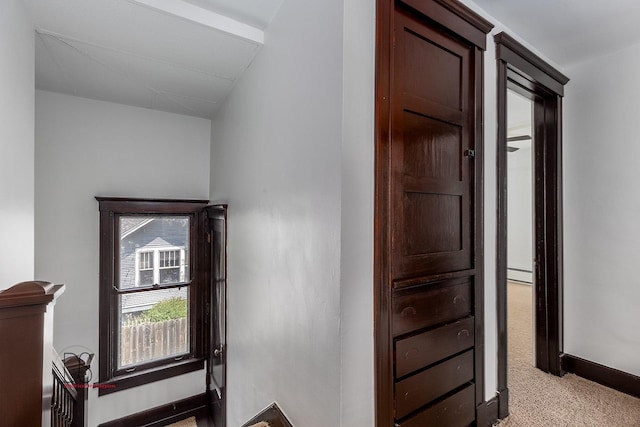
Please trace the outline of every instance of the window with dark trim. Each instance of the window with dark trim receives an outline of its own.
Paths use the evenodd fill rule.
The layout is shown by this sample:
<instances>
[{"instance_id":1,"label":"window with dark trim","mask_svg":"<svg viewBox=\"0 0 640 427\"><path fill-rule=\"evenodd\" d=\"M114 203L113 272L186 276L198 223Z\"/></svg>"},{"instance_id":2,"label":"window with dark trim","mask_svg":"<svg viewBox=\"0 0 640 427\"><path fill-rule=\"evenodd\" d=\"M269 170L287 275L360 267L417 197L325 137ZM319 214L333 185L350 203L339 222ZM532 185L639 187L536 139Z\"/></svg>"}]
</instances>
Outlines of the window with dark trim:
<instances>
[{"instance_id":1,"label":"window with dark trim","mask_svg":"<svg viewBox=\"0 0 640 427\"><path fill-rule=\"evenodd\" d=\"M99 396L204 368L204 351L207 321L205 317L206 279L204 255L207 250L204 241L206 216L203 209L208 201L194 200L158 200L97 197L100 214L100 237L99 384Z\"/></svg>"}]
</instances>

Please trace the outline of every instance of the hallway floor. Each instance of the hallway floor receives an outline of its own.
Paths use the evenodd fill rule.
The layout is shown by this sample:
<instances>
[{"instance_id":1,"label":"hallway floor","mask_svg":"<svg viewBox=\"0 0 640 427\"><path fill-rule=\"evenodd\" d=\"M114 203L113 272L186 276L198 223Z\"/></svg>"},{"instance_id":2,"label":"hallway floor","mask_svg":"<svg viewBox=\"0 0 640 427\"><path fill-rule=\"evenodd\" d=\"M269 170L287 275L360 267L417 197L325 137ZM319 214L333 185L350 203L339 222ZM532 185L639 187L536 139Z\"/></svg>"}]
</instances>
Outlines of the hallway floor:
<instances>
[{"instance_id":1,"label":"hallway floor","mask_svg":"<svg viewBox=\"0 0 640 427\"><path fill-rule=\"evenodd\" d=\"M568 373L562 379L545 373L533 367L533 351L532 286L509 282L508 289L508 322L509 360L508 381L510 393L510 416L496 425L503 427L575 427L640 427L640 399L635 398Z\"/></svg>"}]
</instances>

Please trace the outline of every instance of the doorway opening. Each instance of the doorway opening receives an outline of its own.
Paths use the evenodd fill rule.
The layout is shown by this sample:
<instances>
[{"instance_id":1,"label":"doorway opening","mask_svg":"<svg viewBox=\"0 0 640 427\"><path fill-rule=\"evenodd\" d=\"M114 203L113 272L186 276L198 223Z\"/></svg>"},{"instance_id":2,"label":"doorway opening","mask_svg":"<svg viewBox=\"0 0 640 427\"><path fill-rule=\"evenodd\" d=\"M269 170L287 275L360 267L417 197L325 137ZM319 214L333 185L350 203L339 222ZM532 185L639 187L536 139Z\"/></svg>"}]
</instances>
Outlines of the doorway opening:
<instances>
[{"instance_id":1,"label":"doorway opening","mask_svg":"<svg viewBox=\"0 0 640 427\"><path fill-rule=\"evenodd\" d=\"M535 299L534 270L534 170L535 136L533 124L534 100L508 88L507 93L507 132L506 147L507 168L506 172L507 182L507 265L507 299L508 385L513 409L528 396L527 384L535 374L534 370L536 365L534 331L535 317L533 308Z\"/></svg>"},{"instance_id":2,"label":"doorway opening","mask_svg":"<svg viewBox=\"0 0 640 427\"><path fill-rule=\"evenodd\" d=\"M508 360L508 318L507 314L508 276L516 276L515 266L509 266L507 235L509 231L508 180L508 147L517 148L514 143L524 141L526 136L535 137L532 151L532 227L522 232L533 230L533 243L531 249L531 281L533 285L534 305L534 363L536 368L555 375L563 375L560 360L562 348L562 183L561 179L562 163L562 99L568 78L505 33L495 35L498 65L498 125L497 168L498 201L497 290L498 344L498 405L499 419L509 415ZM507 108L509 91L531 102L531 135L520 135L520 141L509 141Z\"/></svg>"}]
</instances>

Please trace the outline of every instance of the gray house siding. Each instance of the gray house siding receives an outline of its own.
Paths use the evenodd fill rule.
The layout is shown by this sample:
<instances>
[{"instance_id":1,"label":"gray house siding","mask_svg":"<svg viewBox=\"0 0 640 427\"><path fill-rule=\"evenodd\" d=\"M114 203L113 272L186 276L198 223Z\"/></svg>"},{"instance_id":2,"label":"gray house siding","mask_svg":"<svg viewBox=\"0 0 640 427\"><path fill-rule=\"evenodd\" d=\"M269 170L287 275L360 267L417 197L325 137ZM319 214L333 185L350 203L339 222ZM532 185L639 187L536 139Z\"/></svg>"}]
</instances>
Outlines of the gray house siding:
<instances>
[{"instance_id":1,"label":"gray house siding","mask_svg":"<svg viewBox=\"0 0 640 427\"><path fill-rule=\"evenodd\" d=\"M140 250L177 248L184 249L184 280L188 281L190 277L189 266L189 222L187 217L164 217L160 218L146 217L125 217L121 218L120 262L119 289L129 289L136 286L136 258ZM158 301L174 297L187 298L187 287L177 289L172 289L123 295L121 303L123 313L133 313L149 309ZM154 264L154 269L160 267Z\"/></svg>"}]
</instances>

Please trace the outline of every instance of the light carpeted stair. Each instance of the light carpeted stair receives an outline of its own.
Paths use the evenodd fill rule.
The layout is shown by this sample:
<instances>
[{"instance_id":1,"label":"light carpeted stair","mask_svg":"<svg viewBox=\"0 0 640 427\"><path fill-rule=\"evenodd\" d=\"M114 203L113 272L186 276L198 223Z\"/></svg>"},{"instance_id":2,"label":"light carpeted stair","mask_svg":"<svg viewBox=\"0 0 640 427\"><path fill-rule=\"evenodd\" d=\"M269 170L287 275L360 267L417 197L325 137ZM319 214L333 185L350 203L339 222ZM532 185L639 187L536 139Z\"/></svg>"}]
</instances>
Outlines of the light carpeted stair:
<instances>
[{"instance_id":1,"label":"light carpeted stair","mask_svg":"<svg viewBox=\"0 0 640 427\"><path fill-rule=\"evenodd\" d=\"M166 426L167 427L197 427L197 425L195 417L191 417L189 418L188 418Z\"/></svg>"}]
</instances>

